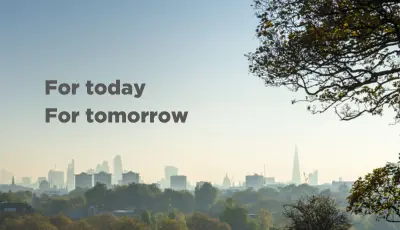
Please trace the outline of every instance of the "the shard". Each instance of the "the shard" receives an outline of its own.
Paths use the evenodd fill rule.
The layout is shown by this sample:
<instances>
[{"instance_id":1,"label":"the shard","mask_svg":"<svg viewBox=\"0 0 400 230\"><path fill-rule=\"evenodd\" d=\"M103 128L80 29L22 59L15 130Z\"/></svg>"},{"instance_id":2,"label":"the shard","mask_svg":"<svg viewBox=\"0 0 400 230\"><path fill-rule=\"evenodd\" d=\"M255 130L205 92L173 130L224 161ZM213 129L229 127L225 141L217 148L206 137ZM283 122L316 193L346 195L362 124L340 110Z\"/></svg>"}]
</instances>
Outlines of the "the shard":
<instances>
[{"instance_id":1,"label":"the shard","mask_svg":"<svg viewBox=\"0 0 400 230\"><path fill-rule=\"evenodd\" d=\"M292 183L297 185L301 184L301 178L299 162L298 152L297 145L295 147L295 152L293 164L292 179Z\"/></svg>"}]
</instances>

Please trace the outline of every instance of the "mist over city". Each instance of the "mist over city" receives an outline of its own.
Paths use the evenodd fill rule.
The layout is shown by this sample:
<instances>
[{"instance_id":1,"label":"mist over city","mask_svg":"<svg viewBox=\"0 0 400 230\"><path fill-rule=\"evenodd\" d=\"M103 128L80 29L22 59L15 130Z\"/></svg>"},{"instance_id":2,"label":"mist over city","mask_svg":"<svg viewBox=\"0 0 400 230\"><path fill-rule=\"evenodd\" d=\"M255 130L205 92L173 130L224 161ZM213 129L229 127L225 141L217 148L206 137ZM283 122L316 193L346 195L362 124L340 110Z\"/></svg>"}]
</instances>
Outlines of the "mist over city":
<instances>
[{"instance_id":1,"label":"mist over city","mask_svg":"<svg viewBox=\"0 0 400 230\"><path fill-rule=\"evenodd\" d=\"M183 1L6 1L0 2L0 78L0 230L116 230L120 229L149 230L400 230L400 3L395 0L307 0Z\"/></svg>"}]
</instances>

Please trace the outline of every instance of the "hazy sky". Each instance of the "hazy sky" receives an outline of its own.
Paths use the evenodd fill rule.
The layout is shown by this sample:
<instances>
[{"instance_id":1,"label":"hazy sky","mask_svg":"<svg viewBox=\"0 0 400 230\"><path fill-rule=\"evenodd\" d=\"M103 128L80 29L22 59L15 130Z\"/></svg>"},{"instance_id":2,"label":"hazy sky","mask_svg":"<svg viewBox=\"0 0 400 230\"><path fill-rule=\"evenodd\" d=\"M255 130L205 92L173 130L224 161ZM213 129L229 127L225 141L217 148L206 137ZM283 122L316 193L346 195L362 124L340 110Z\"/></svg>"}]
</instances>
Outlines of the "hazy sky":
<instances>
[{"instance_id":1,"label":"hazy sky","mask_svg":"<svg viewBox=\"0 0 400 230\"><path fill-rule=\"evenodd\" d=\"M265 88L263 82L248 73L248 64L244 54L253 51L257 44L254 34L257 22L253 14L250 1L213 0L201 1L127 1L72 1L0 1L0 100L1 104L0 137L0 167L12 172L17 176L45 177L49 169L56 167L65 171L69 160L76 159L76 172L85 171L108 159L111 166L113 157L118 154L122 157L124 169L140 172L146 182L154 182L162 177L164 165L174 165L192 182L203 180L221 183L226 173L236 181L242 181L247 173L262 172L265 163L268 176L274 176L280 181L290 180L293 161L294 145L298 143L301 173L319 169L320 182L330 182L342 176L344 180L353 180L388 161L395 161L400 150L400 126L389 126L392 117L363 117L350 122L341 122L332 111L318 116L307 113L305 104L292 105L290 100L303 95L289 92L283 88L277 89ZM67 110L134 110L189 110L187 124L87 124L83 116L78 124L46 124L44 119L47 106ZM130 96L87 96L82 87L76 96L45 95L45 82L49 79L84 84L87 80L109 83L117 79L131 83L146 83L146 87L140 100Z\"/></svg>"}]
</instances>

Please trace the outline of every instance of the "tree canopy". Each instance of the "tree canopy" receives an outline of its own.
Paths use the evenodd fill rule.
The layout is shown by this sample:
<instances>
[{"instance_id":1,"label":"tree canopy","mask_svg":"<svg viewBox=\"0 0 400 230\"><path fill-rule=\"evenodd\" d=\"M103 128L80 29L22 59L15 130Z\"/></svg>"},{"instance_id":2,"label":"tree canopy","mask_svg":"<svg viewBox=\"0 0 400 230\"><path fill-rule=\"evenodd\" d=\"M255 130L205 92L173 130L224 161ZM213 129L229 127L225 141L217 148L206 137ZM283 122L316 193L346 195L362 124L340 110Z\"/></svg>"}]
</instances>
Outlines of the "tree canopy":
<instances>
[{"instance_id":1,"label":"tree canopy","mask_svg":"<svg viewBox=\"0 0 400 230\"><path fill-rule=\"evenodd\" d=\"M395 112L395 122L400 122L400 3L396 0L255 0L254 8L259 24L256 30L256 35L261 43L255 52L246 55L250 63L250 72L264 80L267 86L278 87L283 86L293 91L303 90L306 94L305 98L291 101L295 103L301 101L309 103L308 108L312 113L322 113L332 108L342 120L350 120L356 118L365 113L375 115L382 115L384 109L388 108Z\"/></svg>"},{"instance_id":2,"label":"tree canopy","mask_svg":"<svg viewBox=\"0 0 400 230\"><path fill-rule=\"evenodd\" d=\"M386 166L380 168L374 169L372 173L367 174L364 178L359 178L353 185L350 192L350 196L347 198L349 203L347 210L355 214L368 215L372 214L377 215L377 219L384 219L389 222L400 222L400 190L399 186L400 178L400 153L399 155L399 161L397 164L391 163L387 163Z\"/></svg>"},{"instance_id":3,"label":"tree canopy","mask_svg":"<svg viewBox=\"0 0 400 230\"><path fill-rule=\"evenodd\" d=\"M344 212L340 211L337 205L333 199L329 197L323 196L314 196L303 197L293 204L285 205L285 212L282 214L289 220L289 224L285 227L290 230L305 229L313 229L336 230L349 230L351 227L350 221Z\"/></svg>"}]
</instances>

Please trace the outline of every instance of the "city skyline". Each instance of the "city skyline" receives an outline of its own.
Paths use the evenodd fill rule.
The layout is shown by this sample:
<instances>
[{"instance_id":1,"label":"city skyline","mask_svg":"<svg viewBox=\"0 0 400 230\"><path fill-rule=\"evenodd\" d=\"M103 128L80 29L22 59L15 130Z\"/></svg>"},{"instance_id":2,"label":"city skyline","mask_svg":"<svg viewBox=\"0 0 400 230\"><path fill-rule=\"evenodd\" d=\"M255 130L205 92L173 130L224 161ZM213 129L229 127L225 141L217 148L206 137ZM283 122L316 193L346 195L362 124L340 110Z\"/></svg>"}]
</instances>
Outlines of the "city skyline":
<instances>
[{"instance_id":1,"label":"city skyline","mask_svg":"<svg viewBox=\"0 0 400 230\"><path fill-rule=\"evenodd\" d=\"M54 184L51 180L51 175L56 173L58 174L62 174L64 179L61 183L62 184L61 188L64 188L64 183L66 188L74 190L75 186L75 176L83 173L94 174L104 173L112 175L112 184L119 184L123 173L132 172L140 174L140 172L125 169L122 167L123 161L120 155L116 155L113 159L114 163L114 167L110 168L107 160L103 160L101 164L97 164L95 171L93 168L76 173L75 168L75 160L71 159L68 164L66 171L60 169L56 169L56 165L53 169L49 169L47 179L49 183L61 187L57 184ZM283 181L273 175L267 175L264 164L264 171L261 173L254 172L245 174L243 178L233 182L233 178L229 179L234 183L243 183L245 176L260 175L265 178L273 178L278 183L292 183L296 185L309 182L308 179L314 180L309 184L323 184L330 183L337 179L342 180L340 174L335 180L323 182L318 181L318 170L315 170L306 174L306 172L303 172L303 177L300 171L299 155L297 143L294 147L294 152L292 173L292 177L290 181ZM173 176L184 175L179 173L179 168L174 166L169 165L164 167L164 176L155 181L142 181L145 183L162 183L165 179L168 185L170 183L168 177ZM227 178L229 173L226 173L224 178L219 181L213 181L205 179L201 181L207 181L216 184L224 185L224 180ZM14 174L3 169L1 170L2 182L8 182L2 178L4 173L5 173L14 180ZM20 177L20 181L23 183L24 179L28 178L33 182L32 177L26 176ZM200 181L192 181L188 177L188 182L195 183ZM109 172L113 170L113 174ZM141 182L143 178L141 174ZM36 177L39 179L44 177Z\"/></svg>"}]
</instances>

